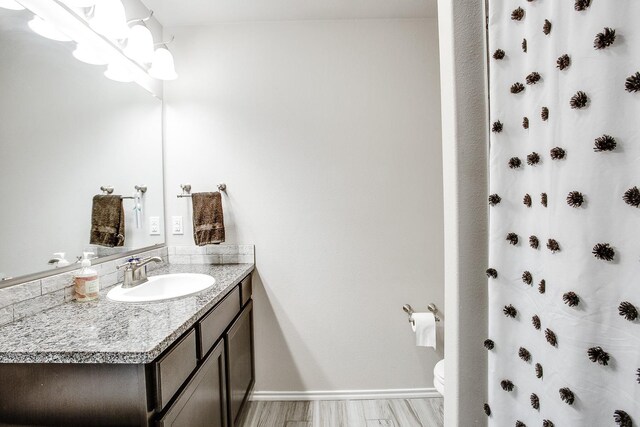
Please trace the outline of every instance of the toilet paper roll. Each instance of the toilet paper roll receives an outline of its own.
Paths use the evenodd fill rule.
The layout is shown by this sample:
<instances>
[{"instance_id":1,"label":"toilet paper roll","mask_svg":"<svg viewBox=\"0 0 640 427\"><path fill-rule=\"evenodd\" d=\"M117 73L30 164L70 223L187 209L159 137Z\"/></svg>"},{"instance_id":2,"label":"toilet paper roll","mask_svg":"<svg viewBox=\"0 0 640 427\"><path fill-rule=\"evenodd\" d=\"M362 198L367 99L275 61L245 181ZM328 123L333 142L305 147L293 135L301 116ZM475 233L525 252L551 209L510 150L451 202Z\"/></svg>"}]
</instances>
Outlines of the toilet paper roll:
<instances>
[{"instance_id":1,"label":"toilet paper roll","mask_svg":"<svg viewBox=\"0 0 640 427\"><path fill-rule=\"evenodd\" d=\"M434 314L430 312L422 312L420 313L413 313L411 317L413 321L412 324L412 329L416 335L416 346L431 347L436 350L436 323Z\"/></svg>"}]
</instances>

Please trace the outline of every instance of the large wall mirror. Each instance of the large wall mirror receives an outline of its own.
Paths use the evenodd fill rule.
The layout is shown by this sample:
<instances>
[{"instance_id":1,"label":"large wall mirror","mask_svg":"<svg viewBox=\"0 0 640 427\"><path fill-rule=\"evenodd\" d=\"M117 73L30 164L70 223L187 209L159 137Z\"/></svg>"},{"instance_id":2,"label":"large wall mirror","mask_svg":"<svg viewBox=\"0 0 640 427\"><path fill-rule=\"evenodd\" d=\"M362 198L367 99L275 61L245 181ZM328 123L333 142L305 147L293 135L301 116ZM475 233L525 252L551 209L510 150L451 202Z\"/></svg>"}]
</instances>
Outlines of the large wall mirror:
<instances>
[{"instance_id":1,"label":"large wall mirror","mask_svg":"<svg viewBox=\"0 0 640 427\"><path fill-rule=\"evenodd\" d=\"M0 147L0 166L3 176L0 184L0 288L18 282L20 277L53 270L57 265L55 253L65 253L66 259L73 265L85 250L93 252L100 258L164 243L162 145L162 101L134 83L121 83L107 79L103 74L104 68L86 64L71 56L76 43L55 41L38 36L26 25L34 16L28 10L17 11L0 8ZM113 189L112 195L122 195L123 240L117 243L91 244L93 198L103 193L101 187ZM136 187L147 187L145 192L137 191Z\"/></svg>"}]
</instances>

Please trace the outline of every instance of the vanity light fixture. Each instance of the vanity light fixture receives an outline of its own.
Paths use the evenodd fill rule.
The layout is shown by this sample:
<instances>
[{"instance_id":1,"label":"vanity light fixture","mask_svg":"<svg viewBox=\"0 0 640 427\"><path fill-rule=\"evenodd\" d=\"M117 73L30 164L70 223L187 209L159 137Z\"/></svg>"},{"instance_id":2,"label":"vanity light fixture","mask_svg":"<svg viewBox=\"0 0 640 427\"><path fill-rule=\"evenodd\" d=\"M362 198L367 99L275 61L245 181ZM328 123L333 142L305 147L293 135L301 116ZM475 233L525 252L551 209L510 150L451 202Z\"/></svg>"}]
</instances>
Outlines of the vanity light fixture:
<instances>
[{"instance_id":1,"label":"vanity light fixture","mask_svg":"<svg viewBox=\"0 0 640 427\"><path fill-rule=\"evenodd\" d=\"M29 28L39 35L46 38L57 41L72 41L72 39L67 36L52 25L48 22L36 15L31 19L28 23Z\"/></svg>"},{"instance_id":2,"label":"vanity light fixture","mask_svg":"<svg viewBox=\"0 0 640 427\"><path fill-rule=\"evenodd\" d=\"M166 45L174 41L175 37L172 37L169 41L156 44L156 46L160 46L155 50L152 64L149 70L149 75L154 78L161 80L175 80L178 76L175 70L175 65L173 56Z\"/></svg>"},{"instance_id":3,"label":"vanity light fixture","mask_svg":"<svg viewBox=\"0 0 640 427\"><path fill-rule=\"evenodd\" d=\"M136 23L130 28L126 46L123 51L125 55L141 64L147 64L152 62L154 57L154 48L153 37L145 22L149 20L153 15L153 11L152 10L147 18L132 20L127 23L129 25Z\"/></svg>"},{"instance_id":4,"label":"vanity light fixture","mask_svg":"<svg viewBox=\"0 0 640 427\"><path fill-rule=\"evenodd\" d=\"M12 10L24 10L24 7L15 1L13 0L0 0L0 8L2 8Z\"/></svg>"},{"instance_id":5,"label":"vanity light fixture","mask_svg":"<svg viewBox=\"0 0 640 427\"><path fill-rule=\"evenodd\" d=\"M92 15L89 21L90 27L100 34L112 40L123 40L129 35L129 28L127 24L124 6L121 0L98 0L93 7Z\"/></svg>"}]
</instances>

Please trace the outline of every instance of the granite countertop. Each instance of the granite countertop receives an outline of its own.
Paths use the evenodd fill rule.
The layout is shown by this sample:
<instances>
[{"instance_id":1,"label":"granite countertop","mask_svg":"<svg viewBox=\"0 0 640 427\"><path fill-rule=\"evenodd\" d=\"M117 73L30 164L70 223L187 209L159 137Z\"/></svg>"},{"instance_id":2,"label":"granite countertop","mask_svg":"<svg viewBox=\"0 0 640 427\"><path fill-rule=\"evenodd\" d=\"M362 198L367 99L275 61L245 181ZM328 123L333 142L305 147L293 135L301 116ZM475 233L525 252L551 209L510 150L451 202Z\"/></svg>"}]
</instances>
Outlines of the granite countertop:
<instances>
[{"instance_id":1,"label":"granite countertop","mask_svg":"<svg viewBox=\"0 0 640 427\"><path fill-rule=\"evenodd\" d=\"M216 281L213 287L195 295L161 302L145 303L126 303L110 301L105 297L109 289L100 292L99 300L88 302L70 302L9 324L0 328L0 363L87 363L142 364L151 362L156 358L220 300L231 291L236 284L254 269L254 264L229 264L225 265L168 265L150 272L149 276L172 273L202 273L212 275Z\"/></svg>"}]
</instances>

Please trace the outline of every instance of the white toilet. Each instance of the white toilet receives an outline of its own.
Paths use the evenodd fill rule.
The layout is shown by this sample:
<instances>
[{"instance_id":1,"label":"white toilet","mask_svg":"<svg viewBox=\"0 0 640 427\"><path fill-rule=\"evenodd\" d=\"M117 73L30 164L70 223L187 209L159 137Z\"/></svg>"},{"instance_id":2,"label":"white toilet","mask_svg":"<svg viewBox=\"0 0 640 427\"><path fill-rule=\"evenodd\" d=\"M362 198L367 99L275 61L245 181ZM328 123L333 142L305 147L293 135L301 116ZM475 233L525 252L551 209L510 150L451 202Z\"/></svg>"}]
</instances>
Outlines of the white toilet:
<instances>
[{"instance_id":1,"label":"white toilet","mask_svg":"<svg viewBox=\"0 0 640 427\"><path fill-rule=\"evenodd\" d=\"M437 391L444 397L444 358L435 365L434 370L434 386Z\"/></svg>"}]
</instances>

